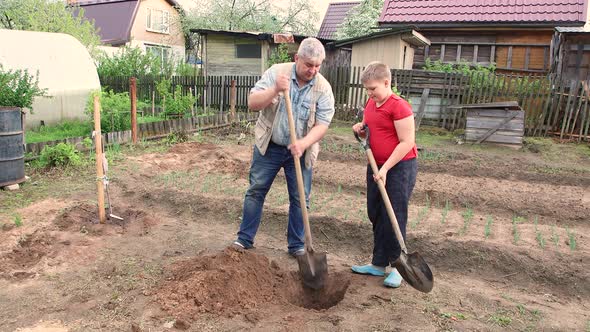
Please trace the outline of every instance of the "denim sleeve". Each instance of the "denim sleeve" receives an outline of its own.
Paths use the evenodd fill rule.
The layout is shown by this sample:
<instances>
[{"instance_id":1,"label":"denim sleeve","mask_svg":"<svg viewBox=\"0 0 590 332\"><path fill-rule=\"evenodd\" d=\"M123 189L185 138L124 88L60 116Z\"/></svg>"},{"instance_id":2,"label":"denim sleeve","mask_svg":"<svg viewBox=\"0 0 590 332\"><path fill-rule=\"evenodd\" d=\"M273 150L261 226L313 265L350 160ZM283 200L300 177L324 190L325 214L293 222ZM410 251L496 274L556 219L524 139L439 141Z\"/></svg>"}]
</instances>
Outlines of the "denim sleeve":
<instances>
[{"instance_id":1,"label":"denim sleeve","mask_svg":"<svg viewBox=\"0 0 590 332\"><path fill-rule=\"evenodd\" d=\"M264 73L261 78L257 81L255 85L251 90L251 92L259 91L268 89L275 86L275 71L273 67L272 67L267 70Z\"/></svg>"},{"instance_id":2,"label":"denim sleeve","mask_svg":"<svg viewBox=\"0 0 590 332\"><path fill-rule=\"evenodd\" d=\"M318 98L316 109L316 123L324 125L329 126L335 112L334 103L334 97L331 89L327 89L329 90L325 92Z\"/></svg>"}]
</instances>

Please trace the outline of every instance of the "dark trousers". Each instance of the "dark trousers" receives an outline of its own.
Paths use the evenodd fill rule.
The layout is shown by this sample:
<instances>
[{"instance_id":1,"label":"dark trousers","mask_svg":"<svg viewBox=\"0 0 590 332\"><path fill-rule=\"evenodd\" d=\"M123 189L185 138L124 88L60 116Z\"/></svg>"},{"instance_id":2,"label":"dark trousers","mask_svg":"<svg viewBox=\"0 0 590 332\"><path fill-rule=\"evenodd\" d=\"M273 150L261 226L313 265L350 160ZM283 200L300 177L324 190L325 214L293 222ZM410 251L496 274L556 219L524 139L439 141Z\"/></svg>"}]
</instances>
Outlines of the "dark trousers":
<instances>
[{"instance_id":1,"label":"dark trousers","mask_svg":"<svg viewBox=\"0 0 590 332\"><path fill-rule=\"evenodd\" d=\"M394 232L384 204L377 184L374 180L372 171L370 165L367 166L367 206L368 216L373 226L374 244L372 264L376 266L386 267L398 259L401 253L401 248ZM387 172L386 189L402 234L405 240L409 201L415 184L417 172L417 158L401 161Z\"/></svg>"}]
</instances>

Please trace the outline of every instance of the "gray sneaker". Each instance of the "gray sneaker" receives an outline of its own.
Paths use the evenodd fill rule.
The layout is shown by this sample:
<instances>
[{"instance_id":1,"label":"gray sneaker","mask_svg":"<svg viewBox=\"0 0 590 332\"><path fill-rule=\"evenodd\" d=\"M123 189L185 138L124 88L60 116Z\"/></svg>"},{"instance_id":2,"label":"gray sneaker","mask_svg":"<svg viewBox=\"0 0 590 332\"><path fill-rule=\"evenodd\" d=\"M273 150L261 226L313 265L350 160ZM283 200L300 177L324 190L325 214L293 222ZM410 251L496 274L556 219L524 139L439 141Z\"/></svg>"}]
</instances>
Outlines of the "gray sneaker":
<instances>
[{"instance_id":1,"label":"gray sneaker","mask_svg":"<svg viewBox=\"0 0 590 332\"><path fill-rule=\"evenodd\" d=\"M231 245L232 248L240 250L244 250L246 249L244 245L238 241L234 241Z\"/></svg>"},{"instance_id":2,"label":"gray sneaker","mask_svg":"<svg viewBox=\"0 0 590 332\"><path fill-rule=\"evenodd\" d=\"M294 251L289 253L290 255L294 257L301 256L305 255L305 249L303 248L299 248L301 249L298 249Z\"/></svg>"}]
</instances>

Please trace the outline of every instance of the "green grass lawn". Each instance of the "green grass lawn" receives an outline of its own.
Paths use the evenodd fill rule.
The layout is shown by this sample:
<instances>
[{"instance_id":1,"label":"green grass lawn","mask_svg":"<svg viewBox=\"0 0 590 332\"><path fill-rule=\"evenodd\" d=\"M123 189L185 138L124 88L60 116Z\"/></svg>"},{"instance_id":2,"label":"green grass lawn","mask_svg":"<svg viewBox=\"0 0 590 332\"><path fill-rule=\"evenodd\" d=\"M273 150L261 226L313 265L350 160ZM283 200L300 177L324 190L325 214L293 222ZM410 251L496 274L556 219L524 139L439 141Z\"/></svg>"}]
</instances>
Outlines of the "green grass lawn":
<instances>
[{"instance_id":1,"label":"green grass lawn","mask_svg":"<svg viewBox=\"0 0 590 332\"><path fill-rule=\"evenodd\" d=\"M87 120L72 120L53 125L44 126L31 130L26 130L26 143L34 143L52 141L68 138L84 136L90 136L93 129L92 121ZM140 116L138 119L138 123L144 123L162 121L165 119L157 116Z\"/></svg>"}]
</instances>

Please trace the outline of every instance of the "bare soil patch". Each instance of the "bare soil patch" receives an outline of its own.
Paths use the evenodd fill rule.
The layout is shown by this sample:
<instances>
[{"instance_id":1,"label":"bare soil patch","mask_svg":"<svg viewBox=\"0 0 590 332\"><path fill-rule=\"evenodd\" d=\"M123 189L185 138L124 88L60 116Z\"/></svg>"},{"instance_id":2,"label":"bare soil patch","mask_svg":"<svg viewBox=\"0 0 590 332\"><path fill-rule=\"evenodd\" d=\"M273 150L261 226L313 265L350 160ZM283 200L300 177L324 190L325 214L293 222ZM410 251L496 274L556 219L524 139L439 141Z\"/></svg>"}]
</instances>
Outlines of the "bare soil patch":
<instances>
[{"instance_id":1,"label":"bare soil patch","mask_svg":"<svg viewBox=\"0 0 590 332\"><path fill-rule=\"evenodd\" d=\"M254 249L246 251L228 248L238 229L251 156L251 136L243 137L244 128L233 126L204 139L158 148L157 152L141 153L138 148L110 166L111 192L115 213L125 220L97 223L93 168L82 178L79 173L60 180L81 182L75 191L60 193L64 199L45 198L31 204L23 197L23 207L17 210L23 225L14 225L15 216L0 214L0 331L56 329L60 331L212 331L227 330L334 331L474 331L583 331L590 321L590 249L589 188L590 162L583 160L557 162L550 168L535 154L497 150L489 155L484 147L476 152L459 146L439 147L423 152L418 179L410 207L407 244L410 251L419 251L434 271L435 287L430 294L419 293L406 284L394 290L383 287L383 278L352 275L349 265L368 263L372 249L372 230L365 213L365 155L351 147L356 143L351 134L329 134L315 170L310 217L316 250L327 251L330 275L327 287L320 293L304 288L299 278L296 261L286 253L286 229L288 214L288 196L282 173L278 176L267 198ZM50 190L60 191L60 181L55 181ZM13 193L0 192L0 200Z\"/></svg>"}]
</instances>

